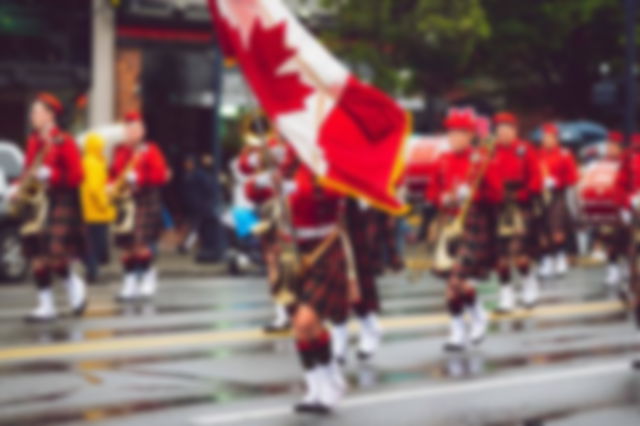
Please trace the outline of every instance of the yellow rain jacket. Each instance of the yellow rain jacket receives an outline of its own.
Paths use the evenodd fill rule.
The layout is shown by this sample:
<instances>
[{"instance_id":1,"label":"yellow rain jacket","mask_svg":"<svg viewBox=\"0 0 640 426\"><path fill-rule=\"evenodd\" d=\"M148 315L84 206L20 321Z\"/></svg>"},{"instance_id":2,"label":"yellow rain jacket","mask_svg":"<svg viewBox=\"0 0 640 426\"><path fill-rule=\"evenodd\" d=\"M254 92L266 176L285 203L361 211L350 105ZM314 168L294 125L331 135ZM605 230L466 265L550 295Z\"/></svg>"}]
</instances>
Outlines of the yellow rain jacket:
<instances>
[{"instance_id":1,"label":"yellow rain jacket","mask_svg":"<svg viewBox=\"0 0 640 426\"><path fill-rule=\"evenodd\" d=\"M107 195L108 173L108 167L104 152L105 143L102 137L94 133L90 133L87 137L84 148L84 152L82 162L84 173L84 180L81 186L81 201L85 223L93 224L110 223L115 219L115 210Z\"/></svg>"}]
</instances>

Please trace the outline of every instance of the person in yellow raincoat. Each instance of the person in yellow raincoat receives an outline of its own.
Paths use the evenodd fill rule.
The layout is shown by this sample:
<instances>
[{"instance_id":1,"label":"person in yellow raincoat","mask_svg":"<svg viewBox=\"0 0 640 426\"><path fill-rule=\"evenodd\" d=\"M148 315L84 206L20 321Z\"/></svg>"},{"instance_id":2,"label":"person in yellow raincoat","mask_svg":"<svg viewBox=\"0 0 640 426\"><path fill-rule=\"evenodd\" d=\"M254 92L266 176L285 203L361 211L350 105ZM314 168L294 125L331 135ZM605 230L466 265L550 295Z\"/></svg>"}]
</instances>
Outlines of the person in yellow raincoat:
<instances>
[{"instance_id":1,"label":"person in yellow raincoat","mask_svg":"<svg viewBox=\"0 0 640 426\"><path fill-rule=\"evenodd\" d=\"M108 262L109 254L108 232L110 223L115 220L115 210L107 194L108 172L108 166L105 154L105 140L97 133L92 133L87 136L84 147L82 163L85 178L80 190L82 207L84 220L87 226L87 256L85 260L87 271L87 281L92 282L97 281L99 265Z\"/></svg>"}]
</instances>

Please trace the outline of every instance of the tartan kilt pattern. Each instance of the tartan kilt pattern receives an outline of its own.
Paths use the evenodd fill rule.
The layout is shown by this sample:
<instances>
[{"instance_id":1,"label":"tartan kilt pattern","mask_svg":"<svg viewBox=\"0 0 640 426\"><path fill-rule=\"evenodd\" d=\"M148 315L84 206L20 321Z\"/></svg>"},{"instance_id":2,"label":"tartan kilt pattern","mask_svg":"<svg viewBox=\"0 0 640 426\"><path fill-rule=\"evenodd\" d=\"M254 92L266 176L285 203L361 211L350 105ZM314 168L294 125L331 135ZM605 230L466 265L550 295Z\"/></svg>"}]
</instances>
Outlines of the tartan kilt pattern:
<instances>
[{"instance_id":1,"label":"tartan kilt pattern","mask_svg":"<svg viewBox=\"0 0 640 426\"><path fill-rule=\"evenodd\" d=\"M376 219L373 209L361 210L351 199L347 212L347 224L350 240L352 244L355 256L359 287L361 299L360 304L370 311L380 311L380 305L379 296L375 280L377 271L379 266L376 262L375 257L375 253L377 226Z\"/></svg>"},{"instance_id":2,"label":"tartan kilt pattern","mask_svg":"<svg viewBox=\"0 0 640 426\"><path fill-rule=\"evenodd\" d=\"M549 204L545 210L545 225L546 231L552 235L559 233L566 233L572 227L572 220L565 196L567 192L563 191L554 191Z\"/></svg>"},{"instance_id":3,"label":"tartan kilt pattern","mask_svg":"<svg viewBox=\"0 0 640 426\"><path fill-rule=\"evenodd\" d=\"M275 227L259 237L259 242L262 255L267 271L270 293L274 298L282 288L282 280L278 278L278 274L271 271L269 269L278 270L278 260L277 260L280 255L280 248L278 244L278 236Z\"/></svg>"},{"instance_id":4,"label":"tartan kilt pattern","mask_svg":"<svg viewBox=\"0 0 640 426\"><path fill-rule=\"evenodd\" d=\"M542 241L541 237L544 231L542 217L536 210L538 206L534 200L526 203L517 203L516 207L523 220L525 230L523 235L517 235L509 237L502 237L498 235L498 252L499 256L520 255L526 255L533 258L537 257L542 250ZM497 226L499 227L499 219L500 213L498 213ZM496 232L499 234L499 228Z\"/></svg>"},{"instance_id":5,"label":"tartan kilt pattern","mask_svg":"<svg viewBox=\"0 0 640 426\"><path fill-rule=\"evenodd\" d=\"M629 248L631 241L631 233L627 227L621 223L613 224L601 225L596 228L595 237L604 243L609 253L614 256L628 256Z\"/></svg>"},{"instance_id":6,"label":"tartan kilt pattern","mask_svg":"<svg viewBox=\"0 0 640 426\"><path fill-rule=\"evenodd\" d=\"M321 319L330 320L335 323L344 323L347 319L349 310L348 289L348 282L346 272L346 261L340 240L338 238L318 260L294 285L294 290L296 297L296 303L300 305L305 304L313 308ZM298 244L301 255L309 255L323 240Z\"/></svg>"},{"instance_id":7,"label":"tartan kilt pattern","mask_svg":"<svg viewBox=\"0 0 640 426\"><path fill-rule=\"evenodd\" d=\"M86 232L81 210L79 195L78 191L74 189L67 189L63 190L51 190L48 195L50 202L47 220L47 224L43 233L22 238L24 255L31 258L40 256L71 257L83 257L86 249Z\"/></svg>"},{"instance_id":8,"label":"tartan kilt pattern","mask_svg":"<svg viewBox=\"0 0 640 426\"><path fill-rule=\"evenodd\" d=\"M464 226L464 230L456 249L456 261L451 274L453 278L467 279L465 278L486 279L496 263L497 257L497 241L496 237L497 207L486 203L473 203L469 211Z\"/></svg>"},{"instance_id":9,"label":"tartan kilt pattern","mask_svg":"<svg viewBox=\"0 0 640 426\"><path fill-rule=\"evenodd\" d=\"M151 245L159 239L163 227L162 220L162 208L161 197L159 188L145 188L138 191L134 194L135 211L134 216L134 227L131 234L124 235L116 239L116 244L121 248L128 249L135 246Z\"/></svg>"}]
</instances>

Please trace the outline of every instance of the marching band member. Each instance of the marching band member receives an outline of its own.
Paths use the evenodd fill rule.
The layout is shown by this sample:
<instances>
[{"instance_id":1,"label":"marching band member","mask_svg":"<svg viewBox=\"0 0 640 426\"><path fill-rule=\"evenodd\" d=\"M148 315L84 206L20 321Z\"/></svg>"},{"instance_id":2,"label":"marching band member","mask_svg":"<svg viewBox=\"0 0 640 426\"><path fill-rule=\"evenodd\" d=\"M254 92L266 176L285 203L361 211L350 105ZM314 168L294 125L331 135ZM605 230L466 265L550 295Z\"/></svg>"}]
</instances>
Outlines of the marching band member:
<instances>
[{"instance_id":1,"label":"marching band member","mask_svg":"<svg viewBox=\"0 0 640 426\"><path fill-rule=\"evenodd\" d=\"M57 119L63 110L62 104L54 95L47 93L40 93L31 105L30 118L33 131L27 142L25 172L19 182L12 187L10 196L18 199L21 185L29 186L36 182L44 187L43 191L49 205L43 227L36 232L23 236L23 247L26 257L31 259L31 266L38 290L38 305L27 317L27 321L47 321L55 319L57 315L53 295L51 288L53 277L57 275L65 280L69 303L74 315L82 315L86 307L87 299L85 282L72 269L72 260L84 256L85 236L78 190L83 178L81 158L78 148L73 138L58 127Z\"/></svg>"},{"instance_id":2,"label":"marching band member","mask_svg":"<svg viewBox=\"0 0 640 426\"><path fill-rule=\"evenodd\" d=\"M448 274L446 298L450 317L450 333L445 349L452 351L462 350L468 340L477 345L484 339L488 324L488 317L476 293L474 280L486 279L495 263L496 253L495 230L497 205L503 200L503 190L498 171L491 157L492 153L483 148L474 148L472 144L476 133L476 121L471 111L452 111L445 121L448 134L451 150L441 156L434 178L429 197L442 213L449 217L452 224L462 216L462 232L453 243L452 253L455 257L454 266ZM469 334L464 319L465 311L469 312L472 322Z\"/></svg>"},{"instance_id":3,"label":"marching band member","mask_svg":"<svg viewBox=\"0 0 640 426\"><path fill-rule=\"evenodd\" d=\"M629 245L628 231L621 221L619 189L616 185L616 178L620 170L622 160L624 136L618 132L610 132L607 139L606 151L602 157L588 165L584 170L581 183L580 196L586 221L595 228L595 238L605 245L607 253L607 266L605 284L610 290L620 291L623 278L626 274L621 267L621 263L628 254L627 250Z\"/></svg>"},{"instance_id":4,"label":"marching band member","mask_svg":"<svg viewBox=\"0 0 640 426\"><path fill-rule=\"evenodd\" d=\"M634 307L636 322L640 328L640 282L637 281L640 279L637 269L636 260L632 257L637 256L638 242L635 237L638 225L640 223L637 219L640 211L640 135L634 135L631 145L625 153L623 157L620 169L616 179L616 185L619 191L619 200L621 207L621 216L623 223L626 225L629 236L630 257L629 261L631 268L630 278L631 276L630 288L633 293L631 306ZM640 369L640 359L634 365Z\"/></svg>"},{"instance_id":5,"label":"marching band member","mask_svg":"<svg viewBox=\"0 0 640 426\"><path fill-rule=\"evenodd\" d=\"M155 294L157 287L157 273L154 263L156 247L162 228L161 188L168 182L169 170L163 154L156 144L145 140L146 129L139 112L130 112L125 117L125 140L116 148L110 173L112 194L120 189L115 187L120 181L131 194L135 208L131 229L116 238L116 243L122 251L122 262L124 273L122 286L117 299L124 302L151 297Z\"/></svg>"},{"instance_id":6,"label":"marching band member","mask_svg":"<svg viewBox=\"0 0 640 426\"><path fill-rule=\"evenodd\" d=\"M295 242L298 256L304 260L299 263L302 269L293 283L282 283L285 287L290 286L293 300L288 303L292 316L292 327L298 353L303 367L307 392L300 403L295 406L296 411L323 414L330 412L340 399L347 387L339 368L333 360L330 334L324 324L325 319L335 323L345 323L349 311L348 280L346 269L346 249L340 237L339 222L343 199L339 194L318 187L309 168L299 165L292 181L282 189L291 215L292 229L279 228L279 236L282 240ZM253 191L263 191L265 196L273 195L280 179L279 171L262 173L247 184L254 186ZM281 253L280 259L286 255Z\"/></svg>"},{"instance_id":7,"label":"marching band member","mask_svg":"<svg viewBox=\"0 0 640 426\"><path fill-rule=\"evenodd\" d=\"M238 159L238 168L247 178L261 176L263 180L269 174L263 172L270 167L275 167L285 179L289 180L294 169L295 155L290 147L278 138L271 138L267 141L266 152L261 148L262 141L251 133L245 136L246 145ZM280 290L278 275L278 248L277 233L271 227L258 235L267 271L267 278L275 310L275 315L272 321L263 328L266 333L279 333L290 329L291 324L286 305L277 296ZM273 214L273 209L268 209L266 204L271 203L276 195L270 190L265 191L260 185L249 184L245 186L247 198L257 205L263 216ZM264 155L269 155L271 161L267 161ZM275 219L271 217L263 218L269 220ZM275 164L265 164L271 162Z\"/></svg>"},{"instance_id":8,"label":"marching band member","mask_svg":"<svg viewBox=\"0 0 640 426\"><path fill-rule=\"evenodd\" d=\"M522 280L522 302L525 307L534 307L539 297L539 285L536 274L531 264L536 255L538 232L536 228L533 211L542 189L542 179L538 156L533 145L518 138L518 121L514 114L507 112L497 114L494 118L497 142L495 157L498 169L501 171L503 184L505 189L505 202L501 210L498 223L499 243L499 259L497 265L497 270L501 284L500 297L498 311L504 313L511 312L515 307L516 299L512 284L511 261L512 257Z\"/></svg>"},{"instance_id":9,"label":"marching band member","mask_svg":"<svg viewBox=\"0 0 640 426\"><path fill-rule=\"evenodd\" d=\"M365 203L351 198L346 201L345 216L345 224L354 252L357 278L360 298L352 306L352 310L360 322L360 331L358 347L358 357L363 360L369 359L379 347L382 333L378 318L380 307L379 296L376 285L376 278L378 266L375 261L376 239L377 218L374 211ZM347 355L349 334L347 320L343 323L334 323L331 332L334 357L339 364L345 364Z\"/></svg>"},{"instance_id":10,"label":"marching band member","mask_svg":"<svg viewBox=\"0 0 640 426\"><path fill-rule=\"evenodd\" d=\"M570 198L575 194L573 190L579 179L579 174L575 160L572 153L560 145L558 127L554 124L548 123L542 126L542 146L539 153L544 188L542 213L545 237L543 248L546 252L542 259L540 267L540 275L545 278L564 275L568 272L569 267L566 253L567 231L571 229L575 210L574 198Z\"/></svg>"}]
</instances>

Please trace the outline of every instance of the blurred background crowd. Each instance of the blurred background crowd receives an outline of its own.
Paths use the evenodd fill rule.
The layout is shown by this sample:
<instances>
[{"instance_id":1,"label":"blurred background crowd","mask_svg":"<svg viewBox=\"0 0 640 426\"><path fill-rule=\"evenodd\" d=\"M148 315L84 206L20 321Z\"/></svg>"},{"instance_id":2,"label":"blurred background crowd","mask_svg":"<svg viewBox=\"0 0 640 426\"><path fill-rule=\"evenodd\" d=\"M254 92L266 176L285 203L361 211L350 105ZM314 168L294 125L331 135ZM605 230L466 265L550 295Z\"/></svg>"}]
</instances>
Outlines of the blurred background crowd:
<instances>
[{"instance_id":1,"label":"blurred background crowd","mask_svg":"<svg viewBox=\"0 0 640 426\"><path fill-rule=\"evenodd\" d=\"M0 192L20 171L25 138L29 130L28 105L34 94L44 90L55 92L66 105L62 126L72 132L84 149L85 161L108 161L112 146L122 138L121 118L127 111L143 110L150 138L159 144L169 160L173 178L164 193L165 236L162 249L188 254L197 246L196 261L213 261L225 258L235 237L224 230L231 224L229 209L245 202L238 199L233 160L242 149L241 120L256 105L236 65L224 62L216 44L206 0L1 0L0 11ZM408 145L407 195L418 213L423 211L425 175L442 132L441 121L451 107L472 107L480 117L489 117L506 107L518 113L525 138L540 141L539 124L550 120L559 123L561 143L571 148L583 164L603 150L609 129L629 130L634 118L633 105L625 104L625 90L638 79L638 63L630 60L639 35L625 20L634 1L604 0L568 0L560 2L510 2L495 0L377 0L376 7L368 7L370 0L289 0L295 11L359 76L392 94L413 116L414 134ZM10 218L3 214L0 220L0 243L3 248L0 275L14 281L27 271ZM94 255L86 260L89 279L97 277L97 265L109 259L104 229L111 217L91 217L90 213L84 218L93 226ZM411 238L420 239L424 226L418 225ZM405 223L398 223L399 242L403 240Z\"/></svg>"}]
</instances>

